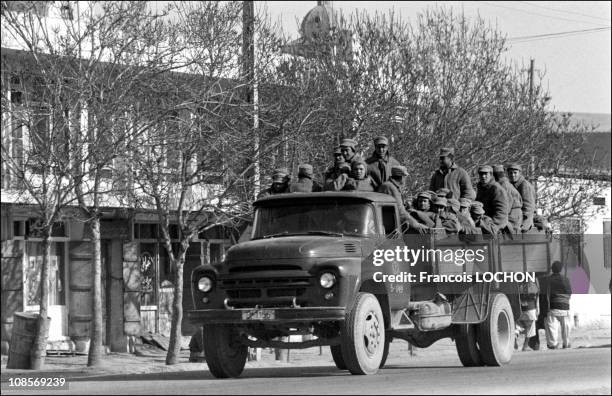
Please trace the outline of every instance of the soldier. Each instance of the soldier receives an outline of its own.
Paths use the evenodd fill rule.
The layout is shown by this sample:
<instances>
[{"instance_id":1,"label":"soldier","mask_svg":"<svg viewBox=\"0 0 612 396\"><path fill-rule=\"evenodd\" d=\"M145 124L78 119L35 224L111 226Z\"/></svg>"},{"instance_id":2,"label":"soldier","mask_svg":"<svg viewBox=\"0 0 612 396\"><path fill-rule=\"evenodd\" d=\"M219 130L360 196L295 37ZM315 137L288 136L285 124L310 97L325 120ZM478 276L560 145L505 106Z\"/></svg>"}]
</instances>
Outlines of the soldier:
<instances>
[{"instance_id":1,"label":"soldier","mask_svg":"<svg viewBox=\"0 0 612 396\"><path fill-rule=\"evenodd\" d=\"M272 183L270 187L260 192L257 198L258 199L264 198L268 196L285 193L288 192L288 185L290 178L285 168L279 168L274 170L272 177Z\"/></svg>"},{"instance_id":2,"label":"soldier","mask_svg":"<svg viewBox=\"0 0 612 396\"><path fill-rule=\"evenodd\" d=\"M454 150L451 148L441 148L439 156L440 168L432 174L430 182L430 190L436 191L441 188L447 188L451 190L453 198L467 198L474 199L475 195L476 195L472 186L470 177L464 169L458 166L454 161Z\"/></svg>"},{"instance_id":3,"label":"soldier","mask_svg":"<svg viewBox=\"0 0 612 396\"><path fill-rule=\"evenodd\" d=\"M493 174L496 180L505 190L509 210L508 217L509 227L513 233L519 233L522 222L522 199L521 195L511 183L506 176L503 165L495 165L493 168Z\"/></svg>"},{"instance_id":4,"label":"soldier","mask_svg":"<svg viewBox=\"0 0 612 396\"><path fill-rule=\"evenodd\" d=\"M317 181L313 180L313 169L312 165L308 164L302 164L298 166L298 179L296 182L292 182L289 186L289 192L318 192L322 190L321 186Z\"/></svg>"},{"instance_id":5,"label":"soldier","mask_svg":"<svg viewBox=\"0 0 612 396\"><path fill-rule=\"evenodd\" d=\"M498 233L498 229L490 217L486 216L484 208L481 202L476 201L471 204L470 212L472 219L474 222L475 226L473 234L484 234L495 235Z\"/></svg>"},{"instance_id":6,"label":"soldier","mask_svg":"<svg viewBox=\"0 0 612 396\"><path fill-rule=\"evenodd\" d=\"M388 139L383 136L374 137L374 143L375 149L371 156L366 161L368 168L368 173L379 187L383 183L389 180L391 176L391 168L394 166L401 166L401 164L393 157L388 153Z\"/></svg>"},{"instance_id":7,"label":"soldier","mask_svg":"<svg viewBox=\"0 0 612 396\"><path fill-rule=\"evenodd\" d=\"M326 180L324 186L324 191L341 191L350 177L351 169L349 165L345 162L341 162L336 168L333 172Z\"/></svg>"},{"instance_id":8,"label":"soldier","mask_svg":"<svg viewBox=\"0 0 612 396\"><path fill-rule=\"evenodd\" d=\"M528 232L532 227L536 204L536 198L535 191L531 183L526 180L522 174L522 168L520 164L513 163L506 166L509 180L520 194L522 198L522 223L520 228L521 232Z\"/></svg>"},{"instance_id":9,"label":"soldier","mask_svg":"<svg viewBox=\"0 0 612 396\"><path fill-rule=\"evenodd\" d=\"M372 192L376 191L374 182L371 177L367 175L367 164L363 161L357 160L352 163L352 178L348 178L342 190L351 191L363 191Z\"/></svg>"},{"instance_id":10,"label":"soldier","mask_svg":"<svg viewBox=\"0 0 612 396\"><path fill-rule=\"evenodd\" d=\"M508 223L508 205L504 189L494 180L492 173L493 169L490 165L479 166L478 171L479 179L476 200L482 203L485 211L485 214L492 219L495 224L497 229L501 230L505 229Z\"/></svg>"},{"instance_id":11,"label":"soldier","mask_svg":"<svg viewBox=\"0 0 612 396\"><path fill-rule=\"evenodd\" d=\"M361 157L356 154L356 148L357 142L353 139L346 138L341 141L340 145L340 149L345 161L352 167L354 161L363 161Z\"/></svg>"},{"instance_id":12,"label":"soldier","mask_svg":"<svg viewBox=\"0 0 612 396\"><path fill-rule=\"evenodd\" d=\"M431 210L432 206L431 204L432 196L427 192L422 192L417 195L415 209L409 212L412 217L416 219L419 223L424 225L428 227L434 227L435 225L431 217Z\"/></svg>"},{"instance_id":13,"label":"soldier","mask_svg":"<svg viewBox=\"0 0 612 396\"><path fill-rule=\"evenodd\" d=\"M427 227L421 224L409 214L404 205L401 190L404 185L404 179L408 174L408 173L405 167L400 165L395 165L391 167L391 176L388 181L383 182L378 188L378 192L393 196L396 200L400 213L400 219L402 223L406 223L409 228L405 231L414 230L420 233L424 233L427 232Z\"/></svg>"},{"instance_id":14,"label":"soldier","mask_svg":"<svg viewBox=\"0 0 612 396\"><path fill-rule=\"evenodd\" d=\"M448 203L447 198L437 197L433 200L434 211L432 219L437 229L441 227L445 229L447 233L458 233L460 229L460 226L456 216L453 214L447 211Z\"/></svg>"},{"instance_id":15,"label":"soldier","mask_svg":"<svg viewBox=\"0 0 612 396\"><path fill-rule=\"evenodd\" d=\"M333 153L334 164L330 166L326 169L324 173L324 178L326 182L329 177L334 179L338 177L340 173L339 168L340 164L345 163L345 161L341 151L340 147L336 147Z\"/></svg>"},{"instance_id":16,"label":"soldier","mask_svg":"<svg viewBox=\"0 0 612 396\"><path fill-rule=\"evenodd\" d=\"M471 200L466 198L462 198L458 201L459 205L459 211L456 215L459 222L461 226L462 233L471 234L475 227L474 221L470 215Z\"/></svg>"}]
</instances>

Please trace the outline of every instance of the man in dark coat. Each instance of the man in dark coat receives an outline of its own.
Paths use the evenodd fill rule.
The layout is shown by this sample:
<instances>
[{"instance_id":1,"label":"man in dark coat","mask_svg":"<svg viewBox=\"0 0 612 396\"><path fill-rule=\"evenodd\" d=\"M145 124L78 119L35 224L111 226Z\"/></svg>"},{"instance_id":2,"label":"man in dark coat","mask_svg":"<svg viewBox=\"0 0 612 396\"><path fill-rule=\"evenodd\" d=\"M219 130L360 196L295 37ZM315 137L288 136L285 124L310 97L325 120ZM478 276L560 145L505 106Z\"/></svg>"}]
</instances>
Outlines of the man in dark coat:
<instances>
[{"instance_id":1,"label":"man in dark coat","mask_svg":"<svg viewBox=\"0 0 612 396\"><path fill-rule=\"evenodd\" d=\"M409 212L413 218L415 218L419 223L428 227L432 227L436 226L431 217L432 202L432 198L430 193L426 192L422 192L417 195L415 207L417 209L414 209Z\"/></svg>"},{"instance_id":2,"label":"man in dark coat","mask_svg":"<svg viewBox=\"0 0 612 396\"><path fill-rule=\"evenodd\" d=\"M470 209L470 214L475 225L475 228L467 234L480 234L497 235L498 230L492 219L486 215L482 202L474 201Z\"/></svg>"},{"instance_id":3,"label":"man in dark coat","mask_svg":"<svg viewBox=\"0 0 612 396\"><path fill-rule=\"evenodd\" d=\"M561 273L563 265L559 260L552 263L552 274L547 278L546 292L549 304L549 308L545 323L548 349L555 349L560 347L558 337L558 332L557 321L561 328L562 348L570 348L570 299L572 291L569 279Z\"/></svg>"},{"instance_id":4,"label":"man in dark coat","mask_svg":"<svg viewBox=\"0 0 612 396\"><path fill-rule=\"evenodd\" d=\"M268 196L279 194L288 193L288 186L290 178L288 173L285 168L279 168L274 171L272 177L272 183L270 187L260 192L257 198L258 199L264 198Z\"/></svg>"},{"instance_id":5,"label":"man in dark coat","mask_svg":"<svg viewBox=\"0 0 612 396\"><path fill-rule=\"evenodd\" d=\"M444 228L447 233L455 234L459 232L460 226L456 216L452 213L447 210L448 202L446 198L436 197L433 202L434 210L432 218L436 228Z\"/></svg>"},{"instance_id":6,"label":"man in dark coat","mask_svg":"<svg viewBox=\"0 0 612 396\"><path fill-rule=\"evenodd\" d=\"M506 175L503 165L495 165L493 168L493 172L495 179L505 190L508 204L508 211L509 209L508 217L509 227L513 233L520 233L520 229L522 222L522 199L521 195L515 187L511 184Z\"/></svg>"},{"instance_id":7,"label":"man in dark coat","mask_svg":"<svg viewBox=\"0 0 612 396\"><path fill-rule=\"evenodd\" d=\"M400 165L395 165L391 167L391 176L388 181L383 182L378 188L377 192L390 195L394 197L397 203L400 213L400 219L403 224L409 225L405 231L415 231L419 233L426 233L428 227L421 224L409 214L405 208L401 192L404 185L404 181L408 173L405 167Z\"/></svg>"},{"instance_id":8,"label":"man in dark coat","mask_svg":"<svg viewBox=\"0 0 612 396\"><path fill-rule=\"evenodd\" d=\"M318 192L322 190L321 186L317 181L313 180L313 169L312 165L308 164L300 164L298 167L298 181L290 183L289 188L289 192Z\"/></svg>"},{"instance_id":9,"label":"man in dark coat","mask_svg":"<svg viewBox=\"0 0 612 396\"><path fill-rule=\"evenodd\" d=\"M354 139L346 138L341 141L340 145L340 149L345 161L349 164L352 169L353 162L359 161L363 161L362 157L356 154L356 149L357 143Z\"/></svg>"},{"instance_id":10,"label":"man in dark coat","mask_svg":"<svg viewBox=\"0 0 612 396\"><path fill-rule=\"evenodd\" d=\"M451 190L453 198L465 198L474 199L476 194L472 186L471 179L465 170L457 165L454 161L454 150L451 148L441 148L439 156L440 168L432 174L430 182L430 190L437 191L442 188L447 188Z\"/></svg>"},{"instance_id":11,"label":"man in dark coat","mask_svg":"<svg viewBox=\"0 0 612 396\"><path fill-rule=\"evenodd\" d=\"M366 161L368 168L368 174L378 186L387 181L391 176L391 168L394 166L401 166L401 164L393 157L388 153L388 139L383 136L374 137L374 143L375 149L371 156Z\"/></svg>"},{"instance_id":12,"label":"man in dark coat","mask_svg":"<svg viewBox=\"0 0 612 396\"><path fill-rule=\"evenodd\" d=\"M505 192L501 186L494 180L492 172L493 170L491 166L487 165L483 165L478 168L479 179L476 200L482 203L486 215L492 219L498 230L502 230L506 228L508 221L508 206Z\"/></svg>"},{"instance_id":13,"label":"man in dark coat","mask_svg":"<svg viewBox=\"0 0 612 396\"><path fill-rule=\"evenodd\" d=\"M351 175L352 177L347 180L342 190L349 191L357 191L374 192L376 191L376 187L371 177L367 175L367 164L363 161L356 160L352 164L352 171Z\"/></svg>"},{"instance_id":14,"label":"man in dark coat","mask_svg":"<svg viewBox=\"0 0 612 396\"><path fill-rule=\"evenodd\" d=\"M351 171L351 167L345 162L343 162L338 165L336 170L326 179L323 188L324 191L341 191L350 177Z\"/></svg>"},{"instance_id":15,"label":"man in dark coat","mask_svg":"<svg viewBox=\"0 0 612 396\"><path fill-rule=\"evenodd\" d=\"M520 194L522 198L522 223L520 228L521 232L528 232L533 226L533 219L535 214L536 202L536 197L535 190L532 184L526 180L522 174L522 168L520 164L513 163L506 166L509 180Z\"/></svg>"}]
</instances>

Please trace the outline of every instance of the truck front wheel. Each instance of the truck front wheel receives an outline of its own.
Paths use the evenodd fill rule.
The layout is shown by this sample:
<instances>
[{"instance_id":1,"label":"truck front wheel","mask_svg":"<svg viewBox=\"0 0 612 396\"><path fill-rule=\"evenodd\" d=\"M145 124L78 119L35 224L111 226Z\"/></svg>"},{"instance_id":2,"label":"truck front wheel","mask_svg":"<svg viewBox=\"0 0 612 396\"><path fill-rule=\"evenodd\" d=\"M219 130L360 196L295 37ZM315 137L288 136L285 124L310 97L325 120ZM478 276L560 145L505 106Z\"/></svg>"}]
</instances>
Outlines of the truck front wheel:
<instances>
[{"instance_id":1,"label":"truck front wheel","mask_svg":"<svg viewBox=\"0 0 612 396\"><path fill-rule=\"evenodd\" d=\"M204 350L207 363L211 373L217 378L239 377L243 370L246 362L248 347L239 342L237 333L228 326L216 325L207 325L203 327L204 339Z\"/></svg>"},{"instance_id":2,"label":"truck front wheel","mask_svg":"<svg viewBox=\"0 0 612 396\"><path fill-rule=\"evenodd\" d=\"M509 363L512 357L513 351L515 322L511 306L506 294L496 293L491 295L489 303L489 314L485 321L478 325L478 342L480 349L480 354L484 363L489 366L500 366Z\"/></svg>"},{"instance_id":3,"label":"truck front wheel","mask_svg":"<svg viewBox=\"0 0 612 396\"><path fill-rule=\"evenodd\" d=\"M385 326L381 308L377 299L373 294L361 292L357 294L353 308L347 315L341 337L342 341L341 348L342 354L347 368L352 374L367 375L376 373L380 367L383 357L385 346Z\"/></svg>"}]
</instances>

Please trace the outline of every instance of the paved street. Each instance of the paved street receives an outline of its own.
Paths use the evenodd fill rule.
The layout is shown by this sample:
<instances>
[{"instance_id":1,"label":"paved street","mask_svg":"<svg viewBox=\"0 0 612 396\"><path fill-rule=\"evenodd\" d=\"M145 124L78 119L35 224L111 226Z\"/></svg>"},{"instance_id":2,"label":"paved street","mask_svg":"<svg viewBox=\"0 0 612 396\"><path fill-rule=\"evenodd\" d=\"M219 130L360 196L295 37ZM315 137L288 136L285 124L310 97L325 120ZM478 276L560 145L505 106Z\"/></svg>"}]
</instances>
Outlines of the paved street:
<instances>
[{"instance_id":1,"label":"paved street","mask_svg":"<svg viewBox=\"0 0 612 396\"><path fill-rule=\"evenodd\" d=\"M397 355L390 360L390 365L375 376L353 376L328 365L287 365L269 368L247 368L241 378L228 380L215 380L207 370L166 373L71 378L69 393L74 394L252 394L318 394L322 393L407 394L491 394L529 394L533 393L544 394L610 394L611 389L610 376L611 364L610 347L564 350L516 353L511 364L502 368L462 368L457 358L445 353L438 357L423 359L404 359ZM2 392L5 394L16 394L16 392Z\"/></svg>"}]
</instances>

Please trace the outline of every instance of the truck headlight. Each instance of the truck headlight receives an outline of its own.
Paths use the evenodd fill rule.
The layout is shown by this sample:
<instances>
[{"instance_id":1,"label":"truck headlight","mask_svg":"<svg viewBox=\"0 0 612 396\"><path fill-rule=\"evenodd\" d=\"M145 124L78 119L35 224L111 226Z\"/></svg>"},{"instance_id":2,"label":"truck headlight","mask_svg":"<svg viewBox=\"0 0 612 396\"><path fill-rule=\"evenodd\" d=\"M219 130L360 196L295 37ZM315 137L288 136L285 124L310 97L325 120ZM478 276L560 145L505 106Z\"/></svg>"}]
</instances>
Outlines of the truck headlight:
<instances>
[{"instance_id":1,"label":"truck headlight","mask_svg":"<svg viewBox=\"0 0 612 396\"><path fill-rule=\"evenodd\" d=\"M213 283L212 279L206 276L204 276L199 279L198 284L198 289L203 292L208 292L212 289Z\"/></svg>"},{"instance_id":2,"label":"truck headlight","mask_svg":"<svg viewBox=\"0 0 612 396\"><path fill-rule=\"evenodd\" d=\"M328 289L332 287L336 282L336 278L334 274L329 272L323 272L320 276L320 283L321 287Z\"/></svg>"}]
</instances>

